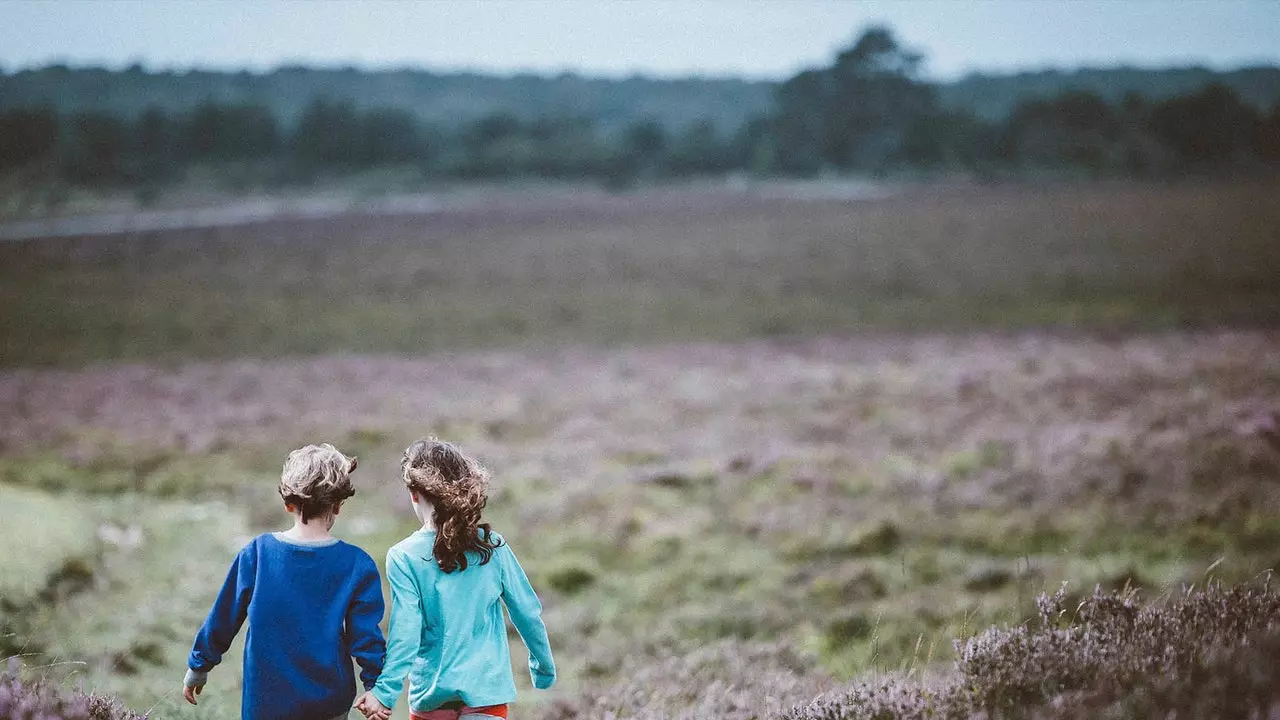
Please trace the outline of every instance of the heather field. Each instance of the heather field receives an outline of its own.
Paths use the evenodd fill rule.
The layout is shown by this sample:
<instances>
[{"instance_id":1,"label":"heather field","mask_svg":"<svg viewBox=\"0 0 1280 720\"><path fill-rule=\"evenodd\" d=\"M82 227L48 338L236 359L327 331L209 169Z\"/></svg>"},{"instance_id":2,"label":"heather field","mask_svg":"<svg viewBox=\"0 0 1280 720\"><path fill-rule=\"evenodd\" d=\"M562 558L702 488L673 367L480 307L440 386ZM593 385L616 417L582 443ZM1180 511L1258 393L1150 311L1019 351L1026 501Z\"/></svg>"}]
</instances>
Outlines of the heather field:
<instances>
[{"instance_id":1,"label":"heather field","mask_svg":"<svg viewBox=\"0 0 1280 720\"><path fill-rule=\"evenodd\" d=\"M1280 183L1263 180L1028 187L877 187L769 184L606 195L598 191L510 193L443 199L433 212L426 197L422 213L355 213L315 219L293 218L226 226L0 242L0 366L75 365L100 361L143 361L327 354L336 352L418 354L469 348L558 347L567 344L618 345L895 331L1051 328L1125 331L1193 326L1274 326L1280 313Z\"/></svg>"},{"instance_id":2,"label":"heather field","mask_svg":"<svg viewBox=\"0 0 1280 720\"><path fill-rule=\"evenodd\" d=\"M13 243L2 246L4 370L0 370L0 657L14 656L25 676L112 694L150 717L229 718L238 716L238 662L216 669L199 709L180 705L179 683L190 641L237 547L253 534L285 525L274 488L282 456L299 443L327 440L360 457L357 490L334 530L379 557L414 525L396 474L402 447L427 432L455 441L484 460L496 476L487 515L510 540L543 597L562 679L551 694L522 689L519 718L819 718L965 716L985 710L1018 717L1148 717L1185 702L1176 687L1206 688L1190 717L1214 717L1214 697L1257 697L1273 708L1276 594L1266 581L1280 560L1280 452L1268 439L1280 401L1280 214L1261 185L1186 185L904 190L881 200L652 196L519 203L415 218L351 219Z\"/></svg>"}]
</instances>

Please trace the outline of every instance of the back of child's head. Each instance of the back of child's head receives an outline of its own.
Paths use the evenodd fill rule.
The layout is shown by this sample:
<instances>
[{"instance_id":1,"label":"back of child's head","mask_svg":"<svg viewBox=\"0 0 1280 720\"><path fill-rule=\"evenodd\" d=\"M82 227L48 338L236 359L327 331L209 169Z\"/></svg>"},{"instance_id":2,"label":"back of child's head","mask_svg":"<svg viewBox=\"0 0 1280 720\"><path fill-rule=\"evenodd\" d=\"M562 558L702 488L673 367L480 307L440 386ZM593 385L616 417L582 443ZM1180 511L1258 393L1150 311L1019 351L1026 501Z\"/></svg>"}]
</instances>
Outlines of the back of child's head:
<instances>
[{"instance_id":1,"label":"back of child's head","mask_svg":"<svg viewBox=\"0 0 1280 720\"><path fill-rule=\"evenodd\" d=\"M439 566L446 572L466 569L468 565L467 551L478 553L482 565L488 562L494 550L503 543L492 536L490 526L481 522L481 513L487 502L489 474L480 463L451 444L432 437L415 442L407 448L402 459L403 477L405 484L415 495L431 504L436 532L433 554Z\"/></svg>"},{"instance_id":2,"label":"back of child's head","mask_svg":"<svg viewBox=\"0 0 1280 720\"><path fill-rule=\"evenodd\" d=\"M304 523L315 517L329 514L335 506L355 494L350 475L357 467L357 458L346 456L329 443L310 445L292 451L284 463L278 490L285 503L296 507Z\"/></svg>"}]
</instances>

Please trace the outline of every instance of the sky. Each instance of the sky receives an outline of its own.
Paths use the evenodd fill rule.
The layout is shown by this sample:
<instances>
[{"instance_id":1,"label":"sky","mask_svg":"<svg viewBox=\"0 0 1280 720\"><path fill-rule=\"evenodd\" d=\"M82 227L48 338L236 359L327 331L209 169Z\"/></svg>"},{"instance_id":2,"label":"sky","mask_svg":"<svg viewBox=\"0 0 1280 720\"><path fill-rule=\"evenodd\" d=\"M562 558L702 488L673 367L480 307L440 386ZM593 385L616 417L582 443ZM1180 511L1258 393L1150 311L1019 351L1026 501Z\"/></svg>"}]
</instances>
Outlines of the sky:
<instances>
[{"instance_id":1,"label":"sky","mask_svg":"<svg viewBox=\"0 0 1280 720\"><path fill-rule=\"evenodd\" d=\"M971 71L997 72L1087 66L1165 67L1198 64L1220 69L1261 64L1280 65L1280 0L153 0L0 0L0 68L7 72L59 62L120 68L136 62L151 70L200 68L266 70L286 64L373 68L418 67L440 71L469 70L502 74L575 72L591 76L736 76L757 79L783 79L805 68L825 65L869 23L888 24L904 44L925 53L927 76L950 80Z\"/></svg>"}]
</instances>

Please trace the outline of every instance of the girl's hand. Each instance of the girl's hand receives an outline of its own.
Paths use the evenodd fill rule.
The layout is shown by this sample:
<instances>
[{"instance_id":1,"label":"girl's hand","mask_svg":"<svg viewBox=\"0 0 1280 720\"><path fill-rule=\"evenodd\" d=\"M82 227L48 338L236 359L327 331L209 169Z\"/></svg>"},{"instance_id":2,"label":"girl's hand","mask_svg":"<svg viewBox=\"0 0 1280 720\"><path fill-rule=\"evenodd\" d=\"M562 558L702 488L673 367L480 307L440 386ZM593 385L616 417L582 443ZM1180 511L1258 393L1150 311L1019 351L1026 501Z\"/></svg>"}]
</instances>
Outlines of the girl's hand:
<instances>
[{"instance_id":1,"label":"girl's hand","mask_svg":"<svg viewBox=\"0 0 1280 720\"><path fill-rule=\"evenodd\" d=\"M204 686L202 685L190 686L184 685L183 691L184 697L189 704L193 705L197 705L196 697L200 694Z\"/></svg>"},{"instance_id":2,"label":"girl's hand","mask_svg":"<svg viewBox=\"0 0 1280 720\"><path fill-rule=\"evenodd\" d=\"M363 713L367 720L388 720L391 714L391 710L382 705L378 699L367 691L356 701L355 708Z\"/></svg>"}]
</instances>

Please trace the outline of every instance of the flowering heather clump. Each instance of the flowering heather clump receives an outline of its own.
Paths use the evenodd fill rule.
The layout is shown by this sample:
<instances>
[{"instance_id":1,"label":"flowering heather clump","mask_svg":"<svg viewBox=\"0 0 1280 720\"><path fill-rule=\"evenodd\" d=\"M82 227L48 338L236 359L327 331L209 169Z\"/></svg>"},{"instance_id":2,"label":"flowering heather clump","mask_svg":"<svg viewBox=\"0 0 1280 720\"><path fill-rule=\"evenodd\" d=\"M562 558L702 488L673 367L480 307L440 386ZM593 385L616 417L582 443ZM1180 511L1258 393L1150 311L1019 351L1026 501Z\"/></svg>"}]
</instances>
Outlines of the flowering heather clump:
<instances>
[{"instance_id":1,"label":"flowering heather clump","mask_svg":"<svg viewBox=\"0 0 1280 720\"><path fill-rule=\"evenodd\" d=\"M1120 717L1237 718L1273 718L1280 710L1280 595L1267 584L1226 588L1213 585L1165 604L1141 605L1132 593L1095 593L1073 609L1066 606L1064 592L1038 598L1039 621L1031 626L990 630L958 644L954 673L933 688L902 679L860 684L784 713L786 720L825 720L992 717L1065 718Z\"/></svg>"},{"instance_id":2,"label":"flowering heather clump","mask_svg":"<svg viewBox=\"0 0 1280 720\"><path fill-rule=\"evenodd\" d=\"M0 672L0 720L143 720L145 716L140 716L125 709L113 698L95 694L89 696L79 692L64 690L44 683L23 681L20 676L17 659L11 659L6 670Z\"/></svg>"}]
</instances>

